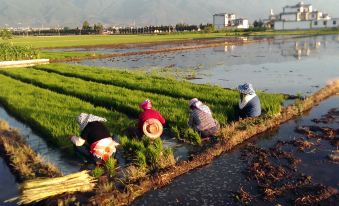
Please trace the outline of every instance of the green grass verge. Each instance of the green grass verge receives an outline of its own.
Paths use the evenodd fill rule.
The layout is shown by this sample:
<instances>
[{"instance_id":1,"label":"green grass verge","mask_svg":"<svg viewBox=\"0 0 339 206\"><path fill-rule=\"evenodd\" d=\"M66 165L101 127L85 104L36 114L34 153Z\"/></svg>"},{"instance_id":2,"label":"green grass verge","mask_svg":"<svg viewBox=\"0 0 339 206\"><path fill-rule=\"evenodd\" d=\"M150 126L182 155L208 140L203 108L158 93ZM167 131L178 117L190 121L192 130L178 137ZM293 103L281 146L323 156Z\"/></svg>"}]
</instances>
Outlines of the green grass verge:
<instances>
[{"instance_id":1,"label":"green grass verge","mask_svg":"<svg viewBox=\"0 0 339 206\"><path fill-rule=\"evenodd\" d=\"M126 125L130 125L131 121L123 114L98 107L94 107L92 104L82 101L79 99L60 94L55 93L51 91L39 88L13 79L0 74L0 86L1 90L0 95L0 103L11 113L16 117L29 125L43 136L48 138L48 140L63 148L71 149L71 143L68 138L71 134L79 134L79 127L74 119L82 112L91 113L107 118L107 124L111 132L118 134L122 134L122 128L126 128Z\"/></svg>"},{"instance_id":2,"label":"green grass verge","mask_svg":"<svg viewBox=\"0 0 339 206\"><path fill-rule=\"evenodd\" d=\"M43 58L53 60L61 60L77 58L82 58L97 57L101 56L100 54L84 52L56 52L46 51L42 50L40 53L40 57Z\"/></svg>"},{"instance_id":3,"label":"green grass verge","mask_svg":"<svg viewBox=\"0 0 339 206\"><path fill-rule=\"evenodd\" d=\"M18 45L30 45L35 48L51 48L64 47L87 46L91 46L110 45L132 43L142 43L157 42L168 41L187 40L203 38L213 38L222 37L226 35L223 33L174 33L170 34L164 34L160 35L156 34L150 35L86 35L78 36L80 35L68 36L38 36L40 37L31 36L27 37L17 36L10 40L13 44ZM0 43L4 41L5 40L0 40Z\"/></svg>"}]
</instances>

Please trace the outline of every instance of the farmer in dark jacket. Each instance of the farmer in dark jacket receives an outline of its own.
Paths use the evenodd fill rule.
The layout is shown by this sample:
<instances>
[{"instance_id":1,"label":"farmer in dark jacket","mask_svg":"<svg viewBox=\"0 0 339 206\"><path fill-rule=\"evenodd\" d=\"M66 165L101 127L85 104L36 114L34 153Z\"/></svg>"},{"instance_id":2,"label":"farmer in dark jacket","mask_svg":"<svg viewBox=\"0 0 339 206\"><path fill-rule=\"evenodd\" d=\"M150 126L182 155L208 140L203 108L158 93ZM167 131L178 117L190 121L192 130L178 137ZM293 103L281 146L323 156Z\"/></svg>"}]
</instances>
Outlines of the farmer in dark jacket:
<instances>
[{"instance_id":1,"label":"farmer in dark jacket","mask_svg":"<svg viewBox=\"0 0 339 206\"><path fill-rule=\"evenodd\" d=\"M77 121L80 126L80 138L74 135L70 138L75 147L76 153L88 162L97 163L101 162L101 160L105 161L109 159L116 152L116 148L119 144L113 140L107 127L102 123L108 121L104 118L96 116L91 114L82 113L77 117Z\"/></svg>"},{"instance_id":2,"label":"farmer in dark jacket","mask_svg":"<svg viewBox=\"0 0 339 206\"><path fill-rule=\"evenodd\" d=\"M240 118L255 117L257 117L261 115L261 106L259 98L256 94L254 90L252 85L248 83L243 84L238 86L238 90L240 91L240 99L239 108L240 112L239 113Z\"/></svg>"},{"instance_id":3,"label":"farmer in dark jacket","mask_svg":"<svg viewBox=\"0 0 339 206\"><path fill-rule=\"evenodd\" d=\"M199 132L200 136L204 138L216 135L216 134L219 130L220 126L217 120L216 120L212 117L212 113L209 107L201 102L196 98L190 99L189 106L191 110L189 116L189 120L188 125L193 129Z\"/></svg>"}]
</instances>

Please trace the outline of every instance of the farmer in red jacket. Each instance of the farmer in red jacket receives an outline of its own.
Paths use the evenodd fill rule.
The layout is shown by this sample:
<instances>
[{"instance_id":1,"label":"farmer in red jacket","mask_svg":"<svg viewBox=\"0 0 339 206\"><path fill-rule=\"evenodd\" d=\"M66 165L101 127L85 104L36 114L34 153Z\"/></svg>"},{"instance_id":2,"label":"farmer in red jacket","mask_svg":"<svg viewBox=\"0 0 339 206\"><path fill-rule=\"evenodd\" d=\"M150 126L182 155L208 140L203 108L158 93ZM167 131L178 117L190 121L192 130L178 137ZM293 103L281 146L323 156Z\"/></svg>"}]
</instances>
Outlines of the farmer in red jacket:
<instances>
[{"instance_id":1,"label":"farmer in red jacket","mask_svg":"<svg viewBox=\"0 0 339 206\"><path fill-rule=\"evenodd\" d=\"M166 122L162 115L157 111L153 109L152 108L151 100L147 99L145 101L140 104L140 108L144 110L141 114L140 112L139 118L138 127L141 132L142 133L148 137L152 139L153 139L157 138L161 136L163 130L163 126Z\"/></svg>"}]
</instances>

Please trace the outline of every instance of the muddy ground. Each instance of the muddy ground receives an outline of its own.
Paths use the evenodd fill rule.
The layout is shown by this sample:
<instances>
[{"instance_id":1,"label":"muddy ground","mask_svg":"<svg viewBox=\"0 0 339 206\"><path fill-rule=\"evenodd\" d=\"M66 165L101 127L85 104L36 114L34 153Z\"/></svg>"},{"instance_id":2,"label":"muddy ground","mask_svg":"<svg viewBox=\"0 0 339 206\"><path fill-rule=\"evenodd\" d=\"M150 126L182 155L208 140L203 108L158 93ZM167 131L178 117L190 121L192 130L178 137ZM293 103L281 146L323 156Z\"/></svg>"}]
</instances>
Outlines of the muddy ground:
<instances>
[{"instance_id":1,"label":"muddy ground","mask_svg":"<svg viewBox=\"0 0 339 206\"><path fill-rule=\"evenodd\" d=\"M253 145L249 145L243 150L242 155L243 160L247 162L247 167L245 171L246 177L249 181L253 182L257 189L257 194L252 194L247 192L241 187L238 191L234 193L234 200L244 204L254 204L259 199L265 200L271 202L280 198L284 198L286 203L296 205L336 205L339 200L338 181L335 187L324 184L317 183L312 176L305 174L299 170L299 166L303 164L303 159L298 157L305 153L315 150L325 144L331 145L330 149L327 156L322 157L323 161L336 165L339 170L338 145L339 147L339 108L333 108L326 114L318 118L313 119L314 125L303 125L295 128L296 132L301 133L303 137L288 141L279 141L272 147L265 149ZM320 155L315 152L313 155Z\"/></svg>"}]
</instances>

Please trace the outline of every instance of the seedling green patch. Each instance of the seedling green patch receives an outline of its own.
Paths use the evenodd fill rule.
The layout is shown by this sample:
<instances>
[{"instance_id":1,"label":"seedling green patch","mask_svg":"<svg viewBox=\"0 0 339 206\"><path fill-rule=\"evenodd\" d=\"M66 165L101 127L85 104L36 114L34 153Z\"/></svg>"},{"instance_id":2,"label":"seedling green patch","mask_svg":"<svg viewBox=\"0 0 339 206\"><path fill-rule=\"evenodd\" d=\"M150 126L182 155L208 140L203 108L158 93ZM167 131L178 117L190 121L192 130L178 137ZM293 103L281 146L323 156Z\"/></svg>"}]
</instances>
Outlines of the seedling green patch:
<instances>
[{"instance_id":1,"label":"seedling green patch","mask_svg":"<svg viewBox=\"0 0 339 206\"><path fill-rule=\"evenodd\" d=\"M214 117L223 125L227 124L235 119L235 108L238 103L239 95L237 91L224 89L220 87L208 85L198 85L183 81L157 76L148 76L143 73L133 73L125 71L111 70L100 68L68 65L62 64L51 64L53 65L38 66L33 69L20 68L4 69L0 70L0 73L29 84L65 95L78 98L95 106L100 107L104 107L108 111L113 110L124 116L123 121L115 121L115 131L120 131L119 135L128 128L135 126L136 119L141 111L138 104L147 98L151 99L155 108L160 111L167 121L174 135L179 139L183 139L194 144L200 144L201 140L195 133L189 130L187 125L188 117L188 102L192 97L197 97L207 104L212 109ZM283 95L268 94L262 92L258 92L262 103L264 113L270 115L279 114L283 98L284 99Z\"/></svg>"},{"instance_id":2,"label":"seedling green patch","mask_svg":"<svg viewBox=\"0 0 339 206\"><path fill-rule=\"evenodd\" d=\"M91 113L104 117L108 120L107 124L112 133L122 133L121 129L126 125L132 124L130 119L125 115L115 111L105 109L101 107L96 107L89 103L76 98L57 93L44 89L39 88L29 84L18 81L0 74L0 86L1 90L0 95L0 102L7 110L18 118L25 122L45 137L49 137L49 140L62 148L70 148L72 145L68 137L73 134L79 134L79 127L74 119L82 112Z\"/></svg>"}]
</instances>

